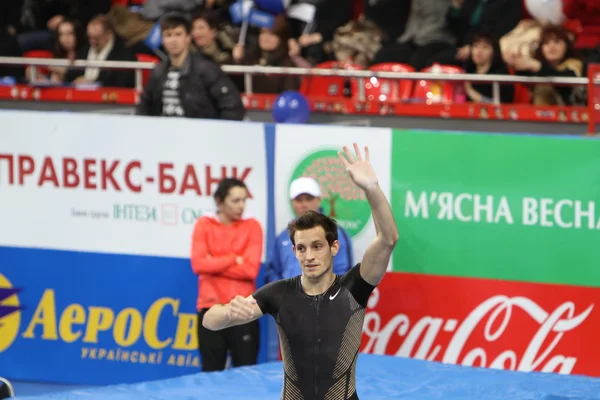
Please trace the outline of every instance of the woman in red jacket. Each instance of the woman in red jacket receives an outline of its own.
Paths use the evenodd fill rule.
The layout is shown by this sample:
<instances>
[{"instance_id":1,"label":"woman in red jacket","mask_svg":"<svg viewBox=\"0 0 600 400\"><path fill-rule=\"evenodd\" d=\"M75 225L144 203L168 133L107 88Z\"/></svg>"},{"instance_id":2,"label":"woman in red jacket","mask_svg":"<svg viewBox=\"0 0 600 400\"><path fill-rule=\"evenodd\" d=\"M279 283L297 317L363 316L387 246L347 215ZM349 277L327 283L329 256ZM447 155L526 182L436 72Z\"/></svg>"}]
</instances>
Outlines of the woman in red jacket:
<instances>
[{"instance_id":1,"label":"woman in red jacket","mask_svg":"<svg viewBox=\"0 0 600 400\"><path fill-rule=\"evenodd\" d=\"M236 179L224 179L219 185L214 195L218 210L216 215L204 215L196 221L193 234L191 262L193 271L198 277L198 297L197 301L198 321L197 329L202 367L202 371L219 371L225 369L227 352L231 353L233 366L254 365L257 361L259 341L258 321L226 329L222 331L210 331L202 326L202 319L206 311L216 303L226 304L237 295L249 296L256 290L255 280L259 272L263 247L263 234L261 226L256 219L243 217L248 192L244 183Z\"/></svg>"}]
</instances>

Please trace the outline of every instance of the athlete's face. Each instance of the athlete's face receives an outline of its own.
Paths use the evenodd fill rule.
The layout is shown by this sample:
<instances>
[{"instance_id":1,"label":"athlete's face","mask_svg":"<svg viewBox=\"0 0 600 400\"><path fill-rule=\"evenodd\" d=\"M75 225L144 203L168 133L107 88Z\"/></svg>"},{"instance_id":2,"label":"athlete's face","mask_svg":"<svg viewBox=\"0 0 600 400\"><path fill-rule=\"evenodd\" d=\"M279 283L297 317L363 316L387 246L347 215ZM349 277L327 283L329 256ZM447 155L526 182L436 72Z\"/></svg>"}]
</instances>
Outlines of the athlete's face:
<instances>
[{"instance_id":1,"label":"athlete's face","mask_svg":"<svg viewBox=\"0 0 600 400\"><path fill-rule=\"evenodd\" d=\"M320 226L309 229L295 232L295 242L294 251L299 262L304 276L315 281L324 276L332 270L333 256L336 255L339 249L339 243L337 240L330 246L327 242L324 229Z\"/></svg>"},{"instance_id":2,"label":"athlete's face","mask_svg":"<svg viewBox=\"0 0 600 400\"><path fill-rule=\"evenodd\" d=\"M231 188L228 193L224 200L218 204L220 213L226 220L230 221L234 221L240 219L245 209L245 203L249 194L245 188L236 186Z\"/></svg>"}]
</instances>

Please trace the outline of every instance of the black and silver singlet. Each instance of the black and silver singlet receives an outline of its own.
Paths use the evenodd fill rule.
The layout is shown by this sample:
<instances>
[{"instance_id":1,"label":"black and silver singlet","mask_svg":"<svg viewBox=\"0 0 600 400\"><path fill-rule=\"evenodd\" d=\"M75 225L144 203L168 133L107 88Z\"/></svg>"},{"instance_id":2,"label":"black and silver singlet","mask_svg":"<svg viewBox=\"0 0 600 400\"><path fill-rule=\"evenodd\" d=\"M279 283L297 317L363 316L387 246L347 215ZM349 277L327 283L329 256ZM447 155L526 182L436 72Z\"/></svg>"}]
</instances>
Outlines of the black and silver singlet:
<instances>
[{"instance_id":1,"label":"black and silver singlet","mask_svg":"<svg viewBox=\"0 0 600 400\"><path fill-rule=\"evenodd\" d=\"M360 262L342 276L336 276L334 282L325 293L315 296L307 295L302 288L300 276L269 283L252 294L263 313L274 316L278 328L284 371L284 379L281 400L357 400L355 378L356 364L359 351L362 329L368 299L375 287L367 283L360 275Z\"/></svg>"}]
</instances>

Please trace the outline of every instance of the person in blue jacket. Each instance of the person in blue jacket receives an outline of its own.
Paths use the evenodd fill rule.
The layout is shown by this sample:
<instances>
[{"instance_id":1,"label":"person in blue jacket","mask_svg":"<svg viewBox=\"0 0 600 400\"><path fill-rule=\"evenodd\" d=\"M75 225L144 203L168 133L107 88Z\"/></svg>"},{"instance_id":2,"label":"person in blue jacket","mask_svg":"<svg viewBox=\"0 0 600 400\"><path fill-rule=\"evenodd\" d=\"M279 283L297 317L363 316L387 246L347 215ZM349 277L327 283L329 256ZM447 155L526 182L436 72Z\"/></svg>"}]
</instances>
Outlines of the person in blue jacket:
<instances>
[{"instance_id":1,"label":"person in blue jacket","mask_svg":"<svg viewBox=\"0 0 600 400\"><path fill-rule=\"evenodd\" d=\"M294 253L287 229L278 235L272 256L267 265L266 278L267 283L282 279L291 278L302 274L301 269ZM315 211L322 212L320 207L321 201L321 193L319 185L315 179L308 177L301 177L291 182L289 194L292 206L297 217L310 210ZM338 275L342 275L352 268L354 264L353 259L351 237L340 227L338 227L338 239L340 246L338 254L334 257L333 270L334 274Z\"/></svg>"}]
</instances>

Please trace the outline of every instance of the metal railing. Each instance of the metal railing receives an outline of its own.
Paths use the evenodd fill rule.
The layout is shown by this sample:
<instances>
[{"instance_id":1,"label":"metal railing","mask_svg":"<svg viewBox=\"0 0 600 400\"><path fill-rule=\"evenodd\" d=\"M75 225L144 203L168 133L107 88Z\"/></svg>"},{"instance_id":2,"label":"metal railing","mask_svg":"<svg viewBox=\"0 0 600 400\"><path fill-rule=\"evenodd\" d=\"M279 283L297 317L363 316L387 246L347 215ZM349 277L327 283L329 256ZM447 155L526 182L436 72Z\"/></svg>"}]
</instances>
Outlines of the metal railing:
<instances>
[{"instance_id":1,"label":"metal railing","mask_svg":"<svg viewBox=\"0 0 600 400\"><path fill-rule=\"evenodd\" d=\"M252 75L268 74L273 75L318 76L331 76L355 78L361 81L359 85L359 100L364 100L364 79L376 78L396 80L427 80L489 83L493 84L493 104L500 104L500 84L545 84L575 86L589 85L588 77L575 78L555 77L534 77L514 75L489 75L454 73L411 72L394 72L363 70L329 69L311 68L250 66L225 65L221 67L227 74L243 74L245 78L245 92L252 95ZM32 79L36 79L36 67L66 67L78 69L89 68L135 70L136 78L136 87L137 91L142 91L142 71L153 69L156 64L149 62L107 61L99 61L77 60L73 62L63 59L8 57L0 57L0 65L32 66ZM600 78L593 80L593 85L600 85Z\"/></svg>"}]
</instances>

